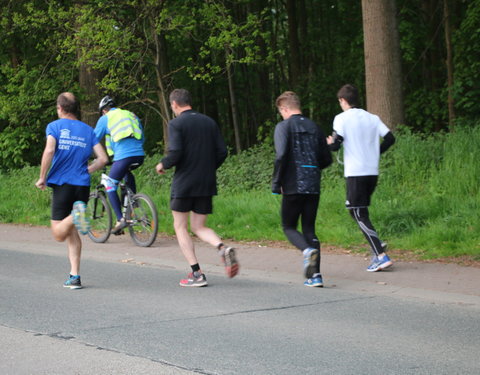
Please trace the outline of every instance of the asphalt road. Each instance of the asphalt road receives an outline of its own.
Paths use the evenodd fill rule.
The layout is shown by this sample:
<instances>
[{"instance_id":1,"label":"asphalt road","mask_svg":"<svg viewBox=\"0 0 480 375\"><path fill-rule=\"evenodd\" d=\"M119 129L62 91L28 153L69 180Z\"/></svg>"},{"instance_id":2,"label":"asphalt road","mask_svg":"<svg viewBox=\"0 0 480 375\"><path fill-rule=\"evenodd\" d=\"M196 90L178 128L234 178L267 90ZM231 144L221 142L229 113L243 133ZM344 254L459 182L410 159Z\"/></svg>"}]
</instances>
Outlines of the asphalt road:
<instances>
[{"instance_id":1,"label":"asphalt road","mask_svg":"<svg viewBox=\"0 0 480 375\"><path fill-rule=\"evenodd\" d=\"M85 243L82 277L85 289L69 290L61 287L68 270L65 246L50 240L48 229L1 226L0 245L0 374L7 374L359 374L480 374L480 291L451 291L416 288L402 280L402 273L416 273L421 281L430 270L428 265L397 266L393 270L369 279L371 275L363 271L350 277L343 275L338 264L342 260L357 266L363 259L332 258L338 267L323 289L303 287L299 269L300 255L281 249L257 248L237 251L243 267L239 276L230 280L225 277L216 257L204 256L209 284L207 288L180 288L177 281L185 275L186 268L173 241L161 239L153 249L132 248L128 238L114 238L108 246ZM299 262L291 267L274 267L268 254L280 254L285 262ZM464 275L478 275L479 269L464 268L454 270ZM459 278L446 275L453 268L444 266L444 278ZM258 261L265 263L265 255L270 261L268 271ZM210 249L201 247L200 254L214 254ZM377 281L383 276L388 281Z\"/></svg>"}]
</instances>

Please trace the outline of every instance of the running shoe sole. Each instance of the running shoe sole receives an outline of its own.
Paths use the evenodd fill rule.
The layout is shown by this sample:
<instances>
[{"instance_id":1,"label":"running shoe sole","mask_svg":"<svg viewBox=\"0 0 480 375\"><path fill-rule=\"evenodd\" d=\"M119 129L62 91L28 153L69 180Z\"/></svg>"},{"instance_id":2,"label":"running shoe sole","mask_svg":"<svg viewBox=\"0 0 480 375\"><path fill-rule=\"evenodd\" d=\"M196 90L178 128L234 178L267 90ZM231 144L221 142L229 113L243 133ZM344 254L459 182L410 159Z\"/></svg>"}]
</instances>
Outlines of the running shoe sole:
<instances>
[{"instance_id":1,"label":"running shoe sole","mask_svg":"<svg viewBox=\"0 0 480 375\"><path fill-rule=\"evenodd\" d=\"M319 250L317 249L313 249L308 255L308 256L304 258L304 276L308 279L312 278L313 275L317 272L316 267L317 261L319 254Z\"/></svg>"},{"instance_id":2,"label":"running shoe sole","mask_svg":"<svg viewBox=\"0 0 480 375\"><path fill-rule=\"evenodd\" d=\"M81 289L82 287L81 282L79 281L74 283L73 284L71 279L68 279L63 285L63 287L73 289Z\"/></svg>"},{"instance_id":3,"label":"running shoe sole","mask_svg":"<svg viewBox=\"0 0 480 375\"><path fill-rule=\"evenodd\" d=\"M321 287L319 288L323 287L323 282L309 282L308 280L304 282L304 285L308 287Z\"/></svg>"},{"instance_id":4,"label":"running shoe sole","mask_svg":"<svg viewBox=\"0 0 480 375\"><path fill-rule=\"evenodd\" d=\"M393 265L393 262L390 260L386 262L381 264L381 265L378 267L382 270L387 268Z\"/></svg>"},{"instance_id":5,"label":"running shoe sole","mask_svg":"<svg viewBox=\"0 0 480 375\"><path fill-rule=\"evenodd\" d=\"M383 270L392 266L393 264L394 263L390 260L387 261L383 263L377 263L376 267L374 268L369 268L371 267L370 265L367 269L368 272L377 272Z\"/></svg>"},{"instance_id":6,"label":"running shoe sole","mask_svg":"<svg viewBox=\"0 0 480 375\"><path fill-rule=\"evenodd\" d=\"M71 290L76 289L81 289L84 287L80 285L64 285L66 284L62 285L66 288L73 289Z\"/></svg>"},{"instance_id":7,"label":"running shoe sole","mask_svg":"<svg viewBox=\"0 0 480 375\"><path fill-rule=\"evenodd\" d=\"M231 278L235 277L238 273L240 267L236 259L235 249L231 247L227 247L224 254L225 270L228 277Z\"/></svg>"}]
</instances>

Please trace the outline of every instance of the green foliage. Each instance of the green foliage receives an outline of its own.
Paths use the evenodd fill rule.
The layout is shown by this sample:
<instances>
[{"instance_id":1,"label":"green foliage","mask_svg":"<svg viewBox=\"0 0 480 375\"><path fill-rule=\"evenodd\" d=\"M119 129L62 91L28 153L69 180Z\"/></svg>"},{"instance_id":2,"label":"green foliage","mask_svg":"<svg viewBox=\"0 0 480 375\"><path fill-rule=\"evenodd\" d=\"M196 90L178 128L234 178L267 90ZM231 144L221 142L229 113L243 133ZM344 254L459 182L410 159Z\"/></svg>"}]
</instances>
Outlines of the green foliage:
<instances>
[{"instance_id":1,"label":"green foliage","mask_svg":"<svg viewBox=\"0 0 480 375\"><path fill-rule=\"evenodd\" d=\"M13 170L18 168L18 166L27 163L34 163L35 161L30 154L32 149L39 148L34 146L39 146L35 140L35 133L34 129L27 129L20 127L15 128L9 127L0 132L0 160L2 160L1 169L7 170L11 169Z\"/></svg>"},{"instance_id":2,"label":"green foliage","mask_svg":"<svg viewBox=\"0 0 480 375\"><path fill-rule=\"evenodd\" d=\"M198 20L197 30L208 30L208 34L199 36L205 38L198 46L198 55L189 57L187 71L194 80L198 79L210 83L214 77L223 72L229 67L236 64L256 64L271 61L271 55L265 56L259 45L260 41L264 43L270 34L261 31L262 16L250 13L239 23L232 15L232 11L219 1L206 1L199 7L192 9L194 18Z\"/></svg>"},{"instance_id":3,"label":"green foliage","mask_svg":"<svg viewBox=\"0 0 480 375\"><path fill-rule=\"evenodd\" d=\"M407 133L401 134L390 155L385 158L389 164L381 180L375 199L386 202L377 208L376 214L382 218L378 226L378 231L395 240L398 247L419 250L429 257L448 256L479 253L480 238L473 229L479 226L479 219L475 212L479 208L480 194L478 183L480 168L476 161L480 156L480 127L474 128L461 128L454 134L440 134L424 137Z\"/></svg>"},{"instance_id":4,"label":"green foliage","mask_svg":"<svg viewBox=\"0 0 480 375\"><path fill-rule=\"evenodd\" d=\"M236 155L230 155L224 163L219 169L217 175L217 180L220 193L232 194L241 192L254 191L270 191L270 186L274 157L275 156L273 146L267 142L257 145Z\"/></svg>"},{"instance_id":5,"label":"green foliage","mask_svg":"<svg viewBox=\"0 0 480 375\"><path fill-rule=\"evenodd\" d=\"M40 158L43 145L45 127L48 123L56 118L55 107L55 100L58 94L68 88L73 90L78 86L70 71L71 67L63 61L56 61L59 34L55 30L55 18L50 18L51 4L31 0L17 3L7 8L1 21L7 28L0 31L0 86L0 169L17 168L34 163Z\"/></svg>"},{"instance_id":6,"label":"green foliage","mask_svg":"<svg viewBox=\"0 0 480 375\"><path fill-rule=\"evenodd\" d=\"M480 120L480 111L477 104L478 98L480 94L480 61L476 57L478 49L480 45L480 5L478 1L469 2L466 14L461 23L459 28L454 34L455 70L455 94L456 106L459 112L460 118L467 118L471 121L476 121Z\"/></svg>"},{"instance_id":7,"label":"green foliage","mask_svg":"<svg viewBox=\"0 0 480 375\"><path fill-rule=\"evenodd\" d=\"M2 183L0 186L0 199L2 203L0 206L0 222L5 223L27 223L35 225L48 225L50 221L50 190L44 191L37 189L34 185L38 178L39 168L35 167L27 167L22 169L17 170L6 173L0 172L0 176Z\"/></svg>"},{"instance_id":8,"label":"green foliage","mask_svg":"<svg viewBox=\"0 0 480 375\"><path fill-rule=\"evenodd\" d=\"M226 69L231 72L241 139L244 146L271 141L271 131L277 117L274 100L284 90L297 90L302 100L304 113L329 132L333 117L340 111L334 93L346 82L354 83L364 92L364 65L361 3L344 0L296 1L294 14L289 14L284 2L265 0L186 0L182 1L134 0L117 1L109 0L74 1L40 0L9 1L2 8L0 22L0 169L29 165L41 156L45 125L55 118L54 98L62 91L72 91L83 100L95 93L80 91L79 70L86 67L97 72L95 85L102 93L107 92L140 116L146 125L148 153L153 153L165 134L160 130L169 110L161 103L173 87L186 87L192 92L195 107L217 119L230 147L234 144L230 98ZM445 129L448 123L443 2L404 0L398 3L406 118L406 125L413 130L430 133ZM450 2L454 60L454 88L455 108L459 124L476 124L480 114L476 104L480 91L480 71L477 53L480 42L480 1ZM297 76L291 77L292 31L298 35L300 69Z\"/></svg>"},{"instance_id":9,"label":"green foliage","mask_svg":"<svg viewBox=\"0 0 480 375\"><path fill-rule=\"evenodd\" d=\"M397 143L381 158L381 173L370 211L371 218L381 238L387 241L390 248L411 250L426 258L448 257L467 255L478 258L480 254L480 219L478 213L480 206L480 189L478 183L480 172L480 126L457 129L453 134L443 133L430 136L414 134L407 128L400 129L397 135ZM230 155L218 172L219 195L214 199L214 213L209 219L209 224L223 237L239 240L259 241L286 240L281 229L279 213L281 197L270 194L270 184L274 154L271 144L265 143L236 155ZM335 162L323 173L321 199L317 223L317 232L322 242L343 247L367 250L365 240L344 207L345 189L341 165ZM37 190L34 185L38 175L38 167L30 167L1 174L0 195L0 222L48 225L50 213L49 206L50 192ZM135 171L138 189L150 195L154 200L159 212L161 233L173 234L172 219L169 207L170 187L173 170L162 176L156 175L155 166L161 157L146 157L145 163ZM92 180L99 181L99 172Z\"/></svg>"}]
</instances>

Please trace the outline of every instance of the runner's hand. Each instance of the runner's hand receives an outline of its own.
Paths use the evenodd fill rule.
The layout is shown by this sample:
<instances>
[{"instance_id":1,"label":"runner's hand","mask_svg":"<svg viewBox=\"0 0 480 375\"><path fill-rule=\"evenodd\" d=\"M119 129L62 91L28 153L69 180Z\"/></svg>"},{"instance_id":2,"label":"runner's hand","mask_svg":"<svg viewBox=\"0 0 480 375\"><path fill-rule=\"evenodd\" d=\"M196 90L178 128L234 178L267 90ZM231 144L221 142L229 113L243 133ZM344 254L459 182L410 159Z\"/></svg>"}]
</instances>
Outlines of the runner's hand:
<instances>
[{"instance_id":1,"label":"runner's hand","mask_svg":"<svg viewBox=\"0 0 480 375\"><path fill-rule=\"evenodd\" d=\"M158 174L164 174L166 173L163 167L163 165L164 164L161 163L157 164L156 169L156 170Z\"/></svg>"},{"instance_id":2,"label":"runner's hand","mask_svg":"<svg viewBox=\"0 0 480 375\"><path fill-rule=\"evenodd\" d=\"M46 186L45 179L43 178L39 178L37 182L35 184L36 187L42 190L45 190Z\"/></svg>"}]
</instances>

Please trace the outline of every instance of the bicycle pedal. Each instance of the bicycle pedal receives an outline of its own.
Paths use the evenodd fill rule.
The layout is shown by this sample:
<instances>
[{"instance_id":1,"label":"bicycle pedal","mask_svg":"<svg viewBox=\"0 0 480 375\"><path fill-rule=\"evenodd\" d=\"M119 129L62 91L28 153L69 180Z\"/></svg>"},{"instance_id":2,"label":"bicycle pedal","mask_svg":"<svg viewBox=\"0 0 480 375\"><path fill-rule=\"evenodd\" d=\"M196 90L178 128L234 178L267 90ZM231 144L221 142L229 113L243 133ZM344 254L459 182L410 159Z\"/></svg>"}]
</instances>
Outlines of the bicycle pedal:
<instances>
[{"instance_id":1,"label":"bicycle pedal","mask_svg":"<svg viewBox=\"0 0 480 375\"><path fill-rule=\"evenodd\" d=\"M123 235L125 234L124 230L122 230L116 233L112 233L116 236Z\"/></svg>"}]
</instances>

